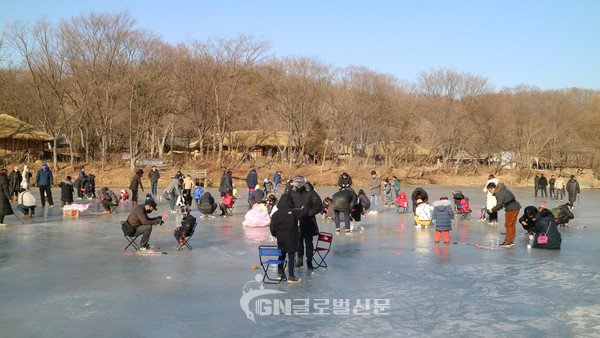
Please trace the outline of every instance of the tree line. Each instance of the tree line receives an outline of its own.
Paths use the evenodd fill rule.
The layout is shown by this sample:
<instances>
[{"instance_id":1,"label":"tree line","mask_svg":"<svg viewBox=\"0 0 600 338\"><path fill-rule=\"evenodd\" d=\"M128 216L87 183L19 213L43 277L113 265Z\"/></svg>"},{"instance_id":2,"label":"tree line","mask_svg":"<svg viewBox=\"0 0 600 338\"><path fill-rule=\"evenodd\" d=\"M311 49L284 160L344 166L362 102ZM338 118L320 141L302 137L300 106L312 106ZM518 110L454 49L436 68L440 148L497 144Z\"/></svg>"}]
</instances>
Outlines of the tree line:
<instances>
[{"instance_id":1,"label":"tree line","mask_svg":"<svg viewBox=\"0 0 600 338\"><path fill-rule=\"evenodd\" d=\"M359 65L338 69L312 56L275 56L269 43L246 35L202 41L192 40L174 45L139 27L128 13L100 13L92 12L53 24L42 18L32 25L15 22L6 27L0 41L0 110L28 122L54 136L53 161L56 169L58 140L61 135L66 139L72 167L77 159L102 162L102 169L125 149L131 154L131 169L140 157L164 157L165 145L180 137L199 140L200 159L223 164L231 157L232 147L224 148L224 141L231 132L237 130L286 131L290 137L278 150L277 159L291 163L302 154L311 154L337 163L343 155L353 163L369 164L378 159L388 166L408 165L423 166L435 160L445 169L456 154L479 158L484 154L515 153L511 160L521 168L529 167L533 156L553 164L578 156L585 157L588 165L598 171L600 160L600 93L596 90L578 88L543 90L528 85L496 90L486 77L442 67L421 72L413 84ZM416 156L417 146L430 150L428 156ZM481 163L474 161L469 166L475 172ZM500 162L494 161L494 170L501 169ZM383 156L378 156L376 149L383 149Z\"/></svg>"}]
</instances>

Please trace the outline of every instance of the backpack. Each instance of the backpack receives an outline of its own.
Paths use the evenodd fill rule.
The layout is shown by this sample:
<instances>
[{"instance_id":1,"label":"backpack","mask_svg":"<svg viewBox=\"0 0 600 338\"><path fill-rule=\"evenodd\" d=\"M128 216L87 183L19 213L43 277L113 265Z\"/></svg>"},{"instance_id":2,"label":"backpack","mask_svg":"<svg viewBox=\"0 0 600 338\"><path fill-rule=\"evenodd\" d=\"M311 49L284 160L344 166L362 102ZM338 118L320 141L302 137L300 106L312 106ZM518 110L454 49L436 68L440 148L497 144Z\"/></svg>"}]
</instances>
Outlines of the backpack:
<instances>
[{"instance_id":1,"label":"backpack","mask_svg":"<svg viewBox=\"0 0 600 338\"><path fill-rule=\"evenodd\" d=\"M561 207L554 207L556 208L552 208L551 211L555 219L558 219L561 211L560 208Z\"/></svg>"}]
</instances>

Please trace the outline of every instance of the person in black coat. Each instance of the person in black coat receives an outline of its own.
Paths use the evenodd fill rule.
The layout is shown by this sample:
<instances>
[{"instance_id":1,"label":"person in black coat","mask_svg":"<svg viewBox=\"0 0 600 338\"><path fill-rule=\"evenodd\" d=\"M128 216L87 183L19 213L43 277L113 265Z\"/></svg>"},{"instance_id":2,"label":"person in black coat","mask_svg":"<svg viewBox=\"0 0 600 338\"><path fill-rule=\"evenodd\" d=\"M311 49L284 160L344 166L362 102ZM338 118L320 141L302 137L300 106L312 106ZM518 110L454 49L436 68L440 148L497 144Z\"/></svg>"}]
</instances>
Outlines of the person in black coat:
<instances>
[{"instance_id":1,"label":"person in black coat","mask_svg":"<svg viewBox=\"0 0 600 338\"><path fill-rule=\"evenodd\" d=\"M5 226L4 221L4 216L14 214L10 204L10 194L8 184L7 172L6 169L1 169L0 172L0 226Z\"/></svg>"},{"instance_id":2,"label":"person in black coat","mask_svg":"<svg viewBox=\"0 0 600 338\"><path fill-rule=\"evenodd\" d=\"M415 213L417 205L416 200L421 199L424 202L428 202L428 196L427 192L423 189L419 187L413 191L413 192L411 196L412 201L413 213ZM420 194L420 199L419 196L416 196Z\"/></svg>"},{"instance_id":3,"label":"person in black coat","mask_svg":"<svg viewBox=\"0 0 600 338\"><path fill-rule=\"evenodd\" d=\"M312 264L314 247L313 242L313 237L319 234L319 231L316 217L323 209L322 200L311 184L302 176L296 176L293 181L293 187L290 195L296 208L307 207L307 212L300 220L300 229L301 239L304 244L300 248L298 252L298 261L295 266L299 268L303 266L303 258L306 248L306 255L307 267L310 269L314 268Z\"/></svg>"},{"instance_id":4,"label":"person in black coat","mask_svg":"<svg viewBox=\"0 0 600 338\"><path fill-rule=\"evenodd\" d=\"M338 180L338 185L340 190L345 189L343 188L351 187L352 183L352 178L345 172L341 174Z\"/></svg>"},{"instance_id":5,"label":"person in black coat","mask_svg":"<svg viewBox=\"0 0 600 338\"><path fill-rule=\"evenodd\" d=\"M298 224L299 219L306 213L307 208L298 209L294 209L294 205L293 201L289 195L283 193L277 205L277 211L272 215L270 226L270 231L273 236L277 238L277 246L282 252L282 256L279 257L279 260L284 260L287 253L288 261L288 283L293 283L302 282L294 274L295 261L294 256L301 246ZM279 273L280 277L284 274L282 263L279 267Z\"/></svg>"},{"instance_id":6,"label":"person in black coat","mask_svg":"<svg viewBox=\"0 0 600 338\"><path fill-rule=\"evenodd\" d=\"M558 215L557 219L558 219L557 223L560 225L561 224L567 224L570 220L575 218L575 217L571 210L572 210L573 205L569 202L558 207L559 209Z\"/></svg>"},{"instance_id":7,"label":"person in black coat","mask_svg":"<svg viewBox=\"0 0 600 338\"><path fill-rule=\"evenodd\" d=\"M340 212L342 212L344 217L345 227L345 231L348 232L350 231L350 222L351 220L350 213L355 206L358 199L358 197L352 188L347 187L341 190L332 195L332 207L334 211L334 217L336 232L340 232Z\"/></svg>"},{"instance_id":8,"label":"person in black coat","mask_svg":"<svg viewBox=\"0 0 600 338\"><path fill-rule=\"evenodd\" d=\"M255 189L258 184L258 178L257 173L255 169L251 169L247 176L246 181L249 192L248 193L248 203L249 201L251 196Z\"/></svg>"},{"instance_id":9,"label":"person in black coat","mask_svg":"<svg viewBox=\"0 0 600 338\"><path fill-rule=\"evenodd\" d=\"M202 214L207 216L213 214L218 207L218 206L211 194L208 192L204 192L202 196L199 201L197 208Z\"/></svg>"},{"instance_id":10,"label":"person in black coat","mask_svg":"<svg viewBox=\"0 0 600 338\"><path fill-rule=\"evenodd\" d=\"M66 205L71 205L73 202L73 193L74 191L73 184L71 181L71 176L67 176L65 180L61 181L58 186L61 188L61 207L64 207Z\"/></svg>"},{"instance_id":11,"label":"person in black coat","mask_svg":"<svg viewBox=\"0 0 600 338\"><path fill-rule=\"evenodd\" d=\"M228 171L223 174L220 184L219 191L221 193L225 193L231 195L233 194L232 171Z\"/></svg>"},{"instance_id":12,"label":"person in black coat","mask_svg":"<svg viewBox=\"0 0 600 338\"><path fill-rule=\"evenodd\" d=\"M131 201L132 205L137 205L138 195L138 190L140 187L143 193L144 189L142 183L141 178L143 174L143 170L139 169L135 173L129 186L129 188L132 192L132 194Z\"/></svg>"},{"instance_id":13,"label":"person in black coat","mask_svg":"<svg viewBox=\"0 0 600 338\"><path fill-rule=\"evenodd\" d=\"M532 245L534 248L547 249L560 249L562 238L560 233L558 230L557 224L551 211L550 210L543 208L537 216L536 226L535 231L535 237ZM539 235L543 233L548 237L548 242L544 244L538 244Z\"/></svg>"},{"instance_id":14,"label":"person in black coat","mask_svg":"<svg viewBox=\"0 0 600 338\"><path fill-rule=\"evenodd\" d=\"M15 166L13 171L9 174L8 178L9 184L9 192L11 193L11 197L16 201L19 193L20 193L20 185L22 181L22 175L19 170L18 166Z\"/></svg>"},{"instance_id":15,"label":"person in black coat","mask_svg":"<svg viewBox=\"0 0 600 338\"><path fill-rule=\"evenodd\" d=\"M524 209L524 213L518 221L528 233L531 237L534 233L536 224L536 219L538 211L539 210L535 207L533 206L529 206Z\"/></svg>"},{"instance_id":16,"label":"person in black coat","mask_svg":"<svg viewBox=\"0 0 600 338\"><path fill-rule=\"evenodd\" d=\"M543 175L545 174L541 174L541 175L538 182L540 192L540 196L543 197L547 197L547 187L548 183L547 178Z\"/></svg>"}]
</instances>

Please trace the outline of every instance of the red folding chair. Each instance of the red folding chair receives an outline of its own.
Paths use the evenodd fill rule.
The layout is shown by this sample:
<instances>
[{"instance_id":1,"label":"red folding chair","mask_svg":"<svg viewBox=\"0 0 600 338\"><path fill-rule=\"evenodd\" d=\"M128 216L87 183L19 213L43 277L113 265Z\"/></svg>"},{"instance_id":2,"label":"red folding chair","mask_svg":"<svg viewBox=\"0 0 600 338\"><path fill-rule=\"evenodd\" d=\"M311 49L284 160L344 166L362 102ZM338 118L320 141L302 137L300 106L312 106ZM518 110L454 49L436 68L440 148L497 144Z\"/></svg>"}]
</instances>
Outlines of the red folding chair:
<instances>
[{"instance_id":1,"label":"red folding chair","mask_svg":"<svg viewBox=\"0 0 600 338\"><path fill-rule=\"evenodd\" d=\"M323 267L327 267L325 260L330 251L333 237L332 233L320 232L318 238L314 251L313 255L314 267L316 268ZM317 258L319 259L317 262Z\"/></svg>"}]
</instances>

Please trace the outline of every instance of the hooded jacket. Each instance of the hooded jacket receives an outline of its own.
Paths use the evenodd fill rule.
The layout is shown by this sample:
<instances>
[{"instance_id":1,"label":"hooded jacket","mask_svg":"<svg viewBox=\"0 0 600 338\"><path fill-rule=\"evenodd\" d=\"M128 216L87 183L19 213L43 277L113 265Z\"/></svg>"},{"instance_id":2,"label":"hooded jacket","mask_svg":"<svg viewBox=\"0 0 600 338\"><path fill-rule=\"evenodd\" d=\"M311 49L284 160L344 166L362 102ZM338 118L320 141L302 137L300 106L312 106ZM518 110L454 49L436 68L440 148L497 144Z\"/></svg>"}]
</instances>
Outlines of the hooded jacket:
<instances>
[{"instance_id":1,"label":"hooded jacket","mask_svg":"<svg viewBox=\"0 0 600 338\"><path fill-rule=\"evenodd\" d=\"M208 214L214 211L215 200L214 199L210 193L211 192L205 192L200 199L198 204L198 208L202 214Z\"/></svg>"},{"instance_id":2,"label":"hooded jacket","mask_svg":"<svg viewBox=\"0 0 600 338\"><path fill-rule=\"evenodd\" d=\"M63 201L71 203L73 202L73 195L74 189L73 184L71 181L65 179L65 180L61 181L58 186L61 188L61 201Z\"/></svg>"},{"instance_id":3,"label":"hooded jacket","mask_svg":"<svg viewBox=\"0 0 600 338\"><path fill-rule=\"evenodd\" d=\"M578 181L573 178L572 178L567 182L566 187L567 192L571 195L575 195L580 193L580 187Z\"/></svg>"},{"instance_id":4,"label":"hooded jacket","mask_svg":"<svg viewBox=\"0 0 600 338\"><path fill-rule=\"evenodd\" d=\"M452 230L451 225L454 218L454 209L451 202L448 200L440 200L433 202L433 212L432 217L435 221L436 231L448 231Z\"/></svg>"},{"instance_id":5,"label":"hooded jacket","mask_svg":"<svg viewBox=\"0 0 600 338\"><path fill-rule=\"evenodd\" d=\"M10 204L10 195L8 187L8 180L6 176L2 175L0 175L0 215L9 215L14 214Z\"/></svg>"},{"instance_id":6,"label":"hooded jacket","mask_svg":"<svg viewBox=\"0 0 600 338\"><path fill-rule=\"evenodd\" d=\"M42 169L38 170L36 177L35 185L38 186L52 186L53 184L53 177L52 172L48 167L46 163L42 163Z\"/></svg>"},{"instance_id":7,"label":"hooded jacket","mask_svg":"<svg viewBox=\"0 0 600 338\"><path fill-rule=\"evenodd\" d=\"M102 194L105 201L110 202L113 204L117 205L119 202L119 200L115 193L107 188L108 187L105 187L101 189Z\"/></svg>"},{"instance_id":8,"label":"hooded jacket","mask_svg":"<svg viewBox=\"0 0 600 338\"><path fill-rule=\"evenodd\" d=\"M333 194L332 199L332 207L334 211L347 212L351 212L353 208L357 201L358 197L352 188L345 188Z\"/></svg>"},{"instance_id":9,"label":"hooded jacket","mask_svg":"<svg viewBox=\"0 0 600 338\"><path fill-rule=\"evenodd\" d=\"M420 193L422 197L422 201L424 202L428 201L428 196L427 192L423 189L419 187L413 191L411 197L413 205L413 214L416 210L417 205L416 201L417 201L416 195Z\"/></svg>"},{"instance_id":10,"label":"hooded jacket","mask_svg":"<svg viewBox=\"0 0 600 338\"><path fill-rule=\"evenodd\" d=\"M497 204L492 209L492 211L497 211L503 208L507 211L521 210L521 204L516 200L514 195L511 191L507 189L503 182L499 182L496 187L496 191L494 194L497 200Z\"/></svg>"},{"instance_id":11,"label":"hooded jacket","mask_svg":"<svg viewBox=\"0 0 600 338\"><path fill-rule=\"evenodd\" d=\"M318 235L319 231L317 221L315 216L323 211L323 206L321 198L310 183L307 183L301 187L293 187L291 190L290 195L296 208L307 207L308 209L306 213L300 219L301 235L304 237L314 235Z\"/></svg>"},{"instance_id":12,"label":"hooded jacket","mask_svg":"<svg viewBox=\"0 0 600 338\"><path fill-rule=\"evenodd\" d=\"M560 249L562 238L553 215L550 211L546 210L543 214L538 214L536 222L535 233L535 237L532 245L534 248L547 249ZM548 243L544 244L538 244L538 239L541 233L545 233L548 238Z\"/></svg>"},{"instance_id":13,"label":"hooded jacket","mask_svg":"<svg viewBox=\"0 0 600 338\"><path fill-rule=\"evenodd\" d=\"M277 238L277 244L278 248L287 253L296 253L300 247L300 236L298 224L299 220L306 212L307 208L301 209L294 209L294 205L293 201L289 195L283 193L277 205L277 210L272 216L270 224L270 231L273 236Z\"/></svg>"},{"instance_id":14,"label":"hooded jacket","mask_svg":"<svg viewBox=\"0 0 600 338\"><path fill-rule=\"evenodd\" d=\"M399 207L408 207L408 201L404 192L400 192L399 196L398 197L395 201L396 205L397 203Z\"/></svg>"},{"instance_id":15,"label":"hooded jacket","mask_svg":"<svg viewBox=\"0 0 600 338\"><path fill-rule=\"evenodd\" d=\"M221 179L219 190L219 194L220 193L224 192L231 195L233 191L233 187L232 178L227 172L225 173L224 173Z\"/></svg>"},{"instance_id":16,"label":"hooded jacket","mask_svg":"<svg viewBox=\"0 0 600 338\"><path fill-rule=\"evenodd\" d=\"M487 186L491 183L493 183L497 185L500 181L496 178L492 178L487 181L485 187L484 185L483 191L486 192L486 209L490 210L491 209L497 204L497 201L495 197L487 188Z\"/></svg>"},{"instance_id":17,"label":"hooded jacket","mask_svg":"<svg viewBox=\"0 0 600 338\"><path fill-rule=\"evenodd\" d=\"M248 189L255 189L256 185L258 184L258 180L257 173L255 169L251 169L248 175L247 176L246 181Z\"/></svg>"},{"instance_id":18,"label":"hooded jacket","mask_svg":"<svg viewBox=\"0 0 600 338\"><path fill-rule=\"evenodd\" d=\"M135 191L140 190L137 188L141 188L142 192L144 189L141 180L141 176L143 173L143 171L139 170L134 174L134 175L130 184L129 187L130 190Z\"/></svg>"}]
</instances>

